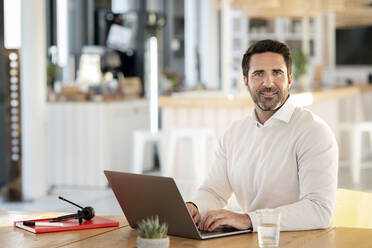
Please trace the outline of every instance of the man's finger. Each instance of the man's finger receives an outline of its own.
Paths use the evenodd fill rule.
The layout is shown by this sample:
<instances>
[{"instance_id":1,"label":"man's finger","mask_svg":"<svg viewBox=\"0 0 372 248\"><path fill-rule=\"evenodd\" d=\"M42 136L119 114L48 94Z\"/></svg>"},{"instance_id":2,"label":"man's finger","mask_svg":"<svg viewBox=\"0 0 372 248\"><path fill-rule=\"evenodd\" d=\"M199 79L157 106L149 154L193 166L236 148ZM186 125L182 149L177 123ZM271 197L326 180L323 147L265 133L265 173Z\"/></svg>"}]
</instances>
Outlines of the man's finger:
<instances>
[{"instance_id":1,"label":"man's finger","mask_svg":"<svg viewBox=\"0 0 372 248\"><path fill-rule=\"evenodd\" d=\"M200 214L197 212L193 217L194 223L197 223L200 219Z\"/></svg>"},{"instance_id":2,"label":"man's finger","mask_svg":"<svg viewBox=\"0 0 372 248\"><path fill-rule=\"evenodd\" d=\"M219 227L231 226L230 225L229 221L230 219L228 218L222 218L218 219L212 223L208 229L208 231L212 231Z\"/></svg>"},{"instance_id":3,"label":"man's finger","mask_svg":"<svg viewBox=\"0 0 372 248\"><path fill-rule=\"evenodd\" d=\"M208 230L209 227L211 223L213 223L215 221L217 214L212 214L214 215L209 215L207 219L206 218L204 225L204 229L202 230Z\"/></svg>"},{"instance_id":4,"label":"man's finger","mask_svg":"<svg viewBox=\"0 0 372 248\"><path fill-rule=\"evenodd\" d=\"M206 213L206 214L201 220L199 224L199 228L200 230L204 230L204 224L207 217L208 219L208 214L209 212Z\"/></svg>"},{"instance_id":5,"label":"man's finger","mask_svg":"<svg viewBox=\"0 0 372 248\"><path fill-rule=\"evenodd\" d=\"M212 216L214 211L208 211L204 217L203 218L200 225L200 229L202 230L206 230L206 223L208 219Z\"/></svg>"},{"instance_id":6,"label":"man's finger","mask_svg":"<svg viewBox=\"0 0 372 248\"><path fill-rule=\"evenodd\" d=\"M224 214L222 211L214 211L210 213L206 217L204 221L203 230L208 230L210 225L216 220L222 218L223 218Z\"/></svg>"},{"instance_id":7,"label":"man's finger","mask_svg":"<svg viewBox=\"0 0 372 248\"><path fill-rule=\"evenodd\" d=\"M198 212L198 210L193 206L189 204L186 204L188 210L191 216L194 217Z\"/></svg>"},{"instance_id":8,"label":"man's finger","mask_svg":"<svg viewBox=\"0 0 372 248\"><path fill-rule=\"evenodd\" d=\"M188 203L186 205L188 210L190 214L193 219L194 223L198 222L200 219L200 215L198 209L194 206Z\"/></svg>"}]
</instances>

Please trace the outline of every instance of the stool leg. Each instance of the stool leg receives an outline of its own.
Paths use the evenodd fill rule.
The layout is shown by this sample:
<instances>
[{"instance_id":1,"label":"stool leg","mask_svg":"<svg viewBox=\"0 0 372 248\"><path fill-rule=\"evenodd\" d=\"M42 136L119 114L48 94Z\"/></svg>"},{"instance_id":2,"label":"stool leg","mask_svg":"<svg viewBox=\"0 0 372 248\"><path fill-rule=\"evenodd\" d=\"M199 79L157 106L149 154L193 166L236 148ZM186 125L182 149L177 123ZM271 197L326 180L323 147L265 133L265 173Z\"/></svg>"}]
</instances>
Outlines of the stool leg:
<instances>
[{"instance_id":1,"label":"stool leg","mask_svg":"<svg viewBox=\"0 0 372 248\"><path fill-rule=\"evenodd\" d=\"M360 182L361 159L361 133L359 129L360 128L355 127L352 129L351 136L351 153L352 151L351 158L351 170L353 182L355 184L359 184Z\"/></svg>"},{"instance_id":2,"label":"stool leg","mask_svg":"<svg viewBox=\"0 0 372 248\"><path fill-rule=\"evenodd\" d=\"M163 145L162 136L160 133L156 136L157 144L156 142L157 146L157 150L159 161L159 163L160 167L159 165L161 172L163 169L163 161L164 163L163 154Z\"/></svg>"},{"instance_id":3,"label":"stool leg","mask_svg":"<svg viewBox=\"0 0 372 248\"><path fill-rule=\"evenodd\" d=\"M193 144L193 162L192 166L193 166L192 170L193 176L196 180L197 185L200 186L205 177L206 157L205 159L206 153L206 143L205 138L206 137L202 136L197 135L199 136L194 136L192 140Z\"/></svg>"},{"instance_id":4,"label":"stool leg","mask_svg":"<svg viewBox=\"0 0 372 248\"><path fill-rule=\"evenodd\" d=\"M134 137L133 156L132 161L132 165L131 172L134 173L142 173L143 161L144 153L144 149L145 143L142 134L137 132L134 132L133 139Z\"/></svg>"},{"instance_id":5,"label":"stool leg","mask_svg":"<svg viewBox=\"0 0 372 248\"><path fill-rule=\"evenodd\" d=\"M201 147L200 144L198 137L194 136L193 138L192 136L192 151L193 161L191 166L192 166L191 170L193 175L192 174L193 182L195 178L197 184L199 184L199 171L201 160L200 151Z\"/></svg>"},{"instance_id":6,"label":"stool leg","mask_svg":"<svg viewBox=\"0 0 372 248\"><path fill-rule=\"evenodd\" d=\"M177 149L176 148L176 138L174 133L172 132L171 131L167 152L166 161L164 162L163 171L163 175L170 177L174 176L173 173L174 172L175 154Z\"/></svg>"},{"instance_id":7,"label":"stool leg","mask_svg":"<svg viewBox=\"0 0 372 248\"><path fill-rule=\"evenodd\" d=\"M202 184L206 177L207 165L208 157L207 159L208 153L207 142L207 138L208 137L204 136L200 139L200 147L201 149L199 150L200 154L201 161L201 165L199 169L199 185Z\"/></svg>"}]
</instances>

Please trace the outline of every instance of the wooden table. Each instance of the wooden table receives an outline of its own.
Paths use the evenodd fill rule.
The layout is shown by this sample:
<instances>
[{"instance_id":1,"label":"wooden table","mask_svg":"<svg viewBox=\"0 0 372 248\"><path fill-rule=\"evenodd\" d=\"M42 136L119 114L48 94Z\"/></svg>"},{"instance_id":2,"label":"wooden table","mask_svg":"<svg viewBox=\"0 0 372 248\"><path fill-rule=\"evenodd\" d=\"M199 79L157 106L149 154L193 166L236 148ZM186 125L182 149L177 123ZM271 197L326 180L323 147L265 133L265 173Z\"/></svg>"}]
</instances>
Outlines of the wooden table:
<instances>
[{"instance_id":1,"label":"wooden table","mask_svg":"<svg viewBox=\"0 0 372 248\"><path fill-rule=\"evenodd\" d=\"M41 234L34 234L20 229L13 226L13 221L17 220L44 217L55 217L62 213L38 213L22 212L0 211L0 247L86 247L88 248L101 247L109 248L114 247L136 247L136 242L137 232L130 228L124 216L105 216L121 223L118 228L105 228L76 231L71 231ZM353 247L363 248L372 247L372 229L332 227L332 228L321 230L290 232L281 232L280 237L280 247L293 248L300 248L315 247L319 248L348 247ZM246 234L208 240L202 241L175 237L171 236L170 247L198 247L202 248L207 247L258 247L257 238L257 233Z\"/></svg>"}]
</instances>

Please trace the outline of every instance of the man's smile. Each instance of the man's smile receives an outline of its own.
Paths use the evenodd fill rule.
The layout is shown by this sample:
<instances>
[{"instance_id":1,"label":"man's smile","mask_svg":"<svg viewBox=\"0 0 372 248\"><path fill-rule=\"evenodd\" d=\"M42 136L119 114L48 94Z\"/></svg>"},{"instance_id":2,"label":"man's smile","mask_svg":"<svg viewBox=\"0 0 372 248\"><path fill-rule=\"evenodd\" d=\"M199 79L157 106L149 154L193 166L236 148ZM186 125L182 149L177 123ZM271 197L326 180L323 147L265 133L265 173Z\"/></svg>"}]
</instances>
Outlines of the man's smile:
<instances>
[{"instance_id":1,"label":"man's smile","mask_svg":"<svg viewBox=\"0 0 372 248\"><path fill-rule=\"evenodd\" d=\"M266 98L273 98L276 94L277 96L277 92L262 92L261 95Z\"/></svg>"}]
</instances>

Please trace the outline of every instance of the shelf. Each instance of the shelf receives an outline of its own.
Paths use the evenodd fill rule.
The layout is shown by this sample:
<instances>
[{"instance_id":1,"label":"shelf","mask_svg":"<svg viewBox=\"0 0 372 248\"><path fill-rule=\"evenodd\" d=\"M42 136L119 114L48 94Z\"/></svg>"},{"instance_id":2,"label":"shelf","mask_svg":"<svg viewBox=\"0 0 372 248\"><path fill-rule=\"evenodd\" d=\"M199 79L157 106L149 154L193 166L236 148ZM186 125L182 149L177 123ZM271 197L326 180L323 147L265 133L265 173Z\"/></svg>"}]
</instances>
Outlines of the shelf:
<instances>
[{"instance_id":1,"label":"shelf","mask_svg":"<svg viewBox=\"0 0 372 248\"><path fill-rule=\"evenodd\" d=\"M248 36L250 40L254 40L271 39L277 39L294 40L301 40L302 38L302 34L300 33L285 33L281 34L271 33L249 33ZM309 34L310 39L315 39L315 35L316 36L313 32L312 34Z\"/></svg>"},{"instance_id":2,"label":"shelf","mask_svg":"<svg viewBox=\"0 0 372 248\"><path fill-rule=\"evenodd\" d=\"M231 78L238 74L237 65L236 61L242 58L245 51L249 46L258 41L268 39L277 40L288 44L292 53L293 54L302 50L304 45L303 40L304 36L302 32L307 23L303 21L302 17L298 18L276 18L272 19L262 18L248 18L237 11L232 17L231 28L231 43L230 47L231 55L231 63L230 67L231 73ZM309 31L305 38L309 39L309 53L310 65L321 64L322 60L320 43L321 39L322 26L321 17L315 17L313 18L309 18Z\"/></svg>"},{"instance_id":3,"label":"shelf","mask_svg":"<svg viewBox=\"0 0 372 248\"><path fill-rule=\"evenodd\" d=\"M278 39L278 35L274 33L251 33L247 35L250 40L255 40L272 39Z\"/></svg>"}]
</instances>

